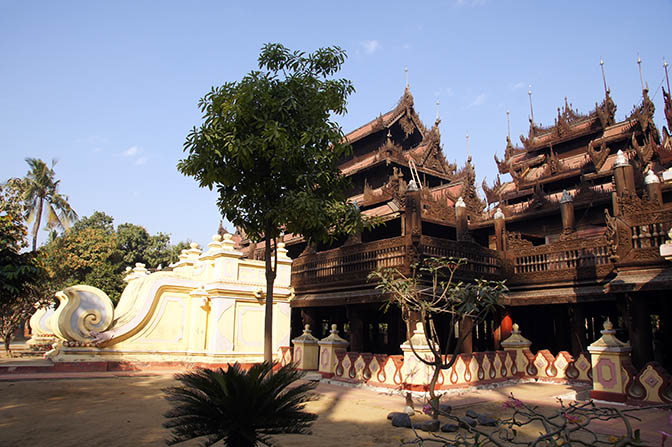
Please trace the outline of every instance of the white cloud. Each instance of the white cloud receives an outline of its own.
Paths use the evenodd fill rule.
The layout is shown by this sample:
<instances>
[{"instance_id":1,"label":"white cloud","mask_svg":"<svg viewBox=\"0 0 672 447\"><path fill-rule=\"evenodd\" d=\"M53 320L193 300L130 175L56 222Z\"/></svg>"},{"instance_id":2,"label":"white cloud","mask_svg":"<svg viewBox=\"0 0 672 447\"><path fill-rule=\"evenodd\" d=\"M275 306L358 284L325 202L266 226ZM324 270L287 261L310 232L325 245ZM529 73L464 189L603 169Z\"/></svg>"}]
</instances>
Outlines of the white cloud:
<instances>
[{"instance_id":1,"label":"white cloud","mask_svg":"<svg viewBox=\"0 0 672 447\"><path fill-rule=\"evenodd\" d=\"M362 44L365 54L372 54L378 50L380 46L379 42L376 40L369 40L362 42Z\"/></svg>"},{"instance_id":2,"label":"white cloud","mask_svg":"<svg viewBox=\"0 0 672 447\"><path fill-rule=\"evenodd\" d=\"M525 87L525 83L521 81L517 83L512 85L511 88L513 90L518 90Z\"/></svg>"},{"instance_id":3,"label":"white cloud","mask_svg":"<svg viewBox=\"0 0 672 447\"><path fill-rule=\"evenodd\" d=\"M487 94L486 93L482 93L477 96L474 99L467 107L469 108L472 107L476 107L484 104L486 100L487 96Z\"/></svg>"},{"instance_id":4,"label":"white cloud","mask_svg":"<svg viewBox=\"0 0 672 447\"><path fill-rule=\"evenodd\" d=\"M122 152L122 155L125 157L133 157L137 155L140 149L139 150L138 146L132 146Z\"/></svg>"},{"instance_id":5,"label":"white cloud","mask_svg":"<svg viewBox=\"0 0 672 447\"><path fill-rule=\"evenodd\" d=\"M95 147L92 151L95 153L99 153L103 151L103 148L101 147Z\"/></svg>"},{"instance_id":6,"label":"white cloud","mask_svg":"<svg viewBox=\"0 0 672 447\"><path fill-rule=\"evenodd\" d=\"M143 156L141 157L140 157L135 161L135 165L141 166L142 165L146 164L147 160L148 162L148 157L144 156Z\"/></svg>"},{"instance_id":7,"label":"white cloud","mask_svg":"<svg viewBox=\"0 0 672 447\"><path fill-rule=\"evenodd\" d=\"M412 48L411 44L407 43L405 44L403 44L402 47L404 49L410 49Z\"/></svg>"}]
</instances>

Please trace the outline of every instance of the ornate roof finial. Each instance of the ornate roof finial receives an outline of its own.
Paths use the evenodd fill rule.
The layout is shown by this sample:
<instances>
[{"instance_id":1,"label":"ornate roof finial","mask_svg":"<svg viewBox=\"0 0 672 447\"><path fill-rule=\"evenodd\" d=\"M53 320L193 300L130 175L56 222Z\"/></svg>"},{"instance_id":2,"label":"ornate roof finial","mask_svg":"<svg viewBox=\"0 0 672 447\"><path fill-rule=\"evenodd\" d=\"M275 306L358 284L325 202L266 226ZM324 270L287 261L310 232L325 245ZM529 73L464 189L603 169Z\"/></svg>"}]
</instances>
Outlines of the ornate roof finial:
<instances>
[{"instance_id":1,"label":"ornate roof finial","mask_svg":"<svg viewBox=\"0 0 672 447\"><path fill-rule=\"evenodd\" d=\"M439 99L437 97L436 104L436 120L437 126L440 121L439 109L440 103Z\"/></svg>"},{"instance_id":2,"label":"ornate roof finial","mask_svg":"<svg viewBox=\"0 0 672 447\"><path fill-rule=\"evenodd\" d=\"M408 67L405 67L406 87L405 85L405 88L408 89L410 88L408 73Z\"/></svg>"},{"instance_id":3,"label":"ornate roof finial","mask_svg":"<svg viewBox=\"0 0 672 447\"><path fill-rule=\"evenodd\" d=\"M600 64L602 73L604 89L605 91L605 95L607 95L609 94L609 90L607 86L605 73L604 66L604 62L602 58L600 60Z\"/></svg>"},{"instance_id":4,"label":"ornate roof finial","mask_svg":"<svg viewBox=\"0 0 672 447\"><path fill-rule=\"evenodd\" d=\"M469 145L469 141L470 137L468 132L467 131L466 138L467 158L467 161L470 162L471 160L470 150Z\"/></svg>"},{"instance_id":5,"label":"ornate roof finial","mask_svg":"<svg viewBox=\"0 0 672 447\"><path fill-rule=\"evenodd\" d=\"M638 56L637 62L639 67L640 81L641 86L642 90L645 90L643 78L641 63L641 58Z\"/></svg>"},{"instance_id":6,"label":"ornate roof finial","mask_svg":"<svg viewBox=\"0 0 672 447\"><path fill-rule=\"evenodd\" d=\"M533 110L532 99L532 87L531 83L528 87L528 91L530 106L530 120L533 125L534 122Z\"/></svg>"},{"instance_id":7,"label":"ornate roof finial","mask_svg":"<svg viewBox=\"0 0 672 447\"><path fill-rule=\"evenodd\" d=\"M506 110L507 120L507 136L510 141L510 113L509 109Z\"/></svg>"},{"instance_id":8,"label":"ornate roof finial","mask_svg":"<svg viewBox=\"0 0 672 447\"><path fill-rule=\"evenodd\" d=\"M668 64L666 60L664 58L664 66L666 77L667 84L668 88L668 93L670 93L670 87L668 73Z\"/></svg>"}]
</instances>

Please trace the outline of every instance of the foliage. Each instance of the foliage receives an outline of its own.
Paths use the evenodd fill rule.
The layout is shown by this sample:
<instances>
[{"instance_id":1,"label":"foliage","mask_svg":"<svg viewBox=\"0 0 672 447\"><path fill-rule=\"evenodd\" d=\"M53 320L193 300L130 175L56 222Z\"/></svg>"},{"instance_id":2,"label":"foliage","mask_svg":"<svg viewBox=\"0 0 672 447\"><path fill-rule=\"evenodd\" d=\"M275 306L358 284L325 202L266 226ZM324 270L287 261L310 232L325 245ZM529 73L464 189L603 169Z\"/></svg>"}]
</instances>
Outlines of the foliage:
<instances>
[{"instance_id":1,"label":"foliage","mask_svg":"<svg viewBox=\"0 0 672 447\"><path fill-rule=\"evenodd\" d=\"M143 263L149 266L165 266L177 260L171 250L170 241L170 236L163 233L159 233L155 235L150 235L144 227L128 223L124 223L117 227L117 247L122 253L122 260L125 265L133 265L136 263Z\"/></svg>"},{"instance_id":2,"label":"foliage","mask_svg":"<svg viewBox=\"0 0 672 447\"><path fill-rule=\"evenodd\" d=\"M23 205L21 199L22 185L20 180L11 179L4 185L0 185L0 338L4 339L5 349L9 354L9 346L13 335L16 330L35 310L36 303L42 301L49 296L48 290L45 286L46 274L35 252L21 253L20 250L26 246L25 238L27 231L23 221Z\"/></svg>"},{"instance_id":3,"label":"foliage","mask_svg":"<svg viewBox=\"0 0 672 447\"><path fill-rule=\"evenodd\" d=\"M164 415L168 419L163 426L172 430L172 437L166 442L171 445L202 437L206 439L203 445L210 446L222 441L226 445L234 447L254 446L259 444L272 445L272 440L269 435L283 433L308 433L317 415L305 412L305 403L313 398L310 392L317 384L309 382L292 385L304 374L288 364L273 373L274 364L266 362L254 365L247 371L243 371L239 364L230 365L226 371L222 369L216 370L202 369L175 376L182 385L164 390L174 407Z\"/></svg>"},{"instance_id":4,"label":"foliage","mask_svg":"<svg viewBox=\"0 0 672 447\"><path fill-rule=\"evenodd\" d=\"M271 359L271 337L273 285L275 278L275 266L271 263L272 242L283 232L303 235L308 241L327 241L337 232L351 230L359 214L347 201L345 194L346 181L335 163L350 151L340 127L330 119L332 115L346 113L346 98L355 90L347 79L330 79L340 69L346 58L345 52L337 47L319 49L311 54L290 50L279 44L265 44L258 58L259 71L252 71L239 81L212 88L199 102L204 121L200 128L194 128L187 137L185 148L189 155L178 163L178 168L183 174L195 177L201 187L217 188L219 194L218 205L223 215L255 241L265 240L267 296L264 352L266 361Z\"/></svg>"},{"instance_id":5,"label":"foliage","mask_svg":"<svg viewBox=\"0 0 672 447\"><path fill-rule=\"evenodd\" d=\"M430 402L434 403L435 415L438 410L438 399L435 394L435 387L441 370L451 368L456 360L462 343L471 331L459 334L459 342L455 344L452 354L448 351L448 344L441 345L441 340L437 331L435 321L439 315L448 315L449 341L455 337L456 323L478 325L492 312L498 307L500 298L507 290L503 281L490 281L477 279L472 283L454 282L454 276L457 270L468 262L466 259L446 258L427 258L420 264L412 266L411 275L407 276L396 269L382 269L372 272L368 279L378 281L376 288L388 294L387 306L394 305L399 307L406 322L410 345L417 358L422 362L434 368L433 375L429 385ZM411 320L411 315L417 315L423 324L426 341L432 353L432 358L428 359L417 354L413 346Z\"/></svg>"},{"instance_id":6,"label":"foliage","mask_svg":"<svg viewBox=\"0 0 672 447\"><path fill-rule=\"evenodd\" d=\"M541 407L528 405L511 395L503 405L504 409L514 410L509 417L499 419L494 427L488 428L477 425L473 427L467 427L458 416L442 412L441 415L462 428L452 435L444 434L434 434L430 437L424 436L415 431L415 439L403 441L401 445L424 445L425 441L431 441L431 445L448 446L495 446L500 447L516 445L553 447L560 446L641 446L648 445L641 438L639 429L634 428L633 423L643 420L636 415L642 411L660 408L672 409L670 405L625 408L611 407L597 407L593 401L565 403L559 398L559 408L544 411ZM616 434L604 434L604 424L600 428L599 433L595 431L597 427L593 423L603 423L607 421L618 421L621 425L621 431ZM666 433L662 432L664 444ZM618 427L615 423L609 427Z\"/></svg>"},{"instance_id":7,"label":"foliage","mask_svg":"<svg viewBox=\"0 0 672 447\"><path fill-rule=\"evenodd\" d=\"M80 220L66 233L43 246L41 250L44 254L47 267L54 279L54 286L59 289L78 284L86 284L99 288L107 293L113 301L117 301L123 289L123 282L121 276L122 266L121 262L122 254L117 246L117 241L113 226L113 219L102 212L95 212L91 216Z\"/></svg>"},{"instance_id":8,"label":"foliage","mask_svg":"<svg viewBox=\"0 0 672 447\"><path fill-rule=\"evenodd\" d=\"M41 159L25 158L30 168L23 182L23 197L28 215L28 222L34 221L32 232L32 250L35 251L37 247L37 238L45 206L47 215L47 227L51 229L67 229L72 221L79 218L68 202L68 197L57 192L60 181L55 179L54 167L57 161L53 159L51 169Z\"/></svg>"},{"instance_id":9,"label":"foliage","mask_svg":"<svg viewBox=\"0 0 672 447\"><path fill-rule=\"evenodd\" d=\"M61 236L53 238L40 250L44 255L47 268L52 275L54 286L58 290L76 284L87 284L104 290L114 302L118 301L125 284L122 279L125 268L140 261L148 266L156 267L160 264L166 265L176 261L179 254L169 243L169 236L161 233L151 236L143 227L127 223L119 225L115 232L113 218L102 212L95 211L91 216L83 218L74 224L71 229Z\"/></svg>"}]
</instances>

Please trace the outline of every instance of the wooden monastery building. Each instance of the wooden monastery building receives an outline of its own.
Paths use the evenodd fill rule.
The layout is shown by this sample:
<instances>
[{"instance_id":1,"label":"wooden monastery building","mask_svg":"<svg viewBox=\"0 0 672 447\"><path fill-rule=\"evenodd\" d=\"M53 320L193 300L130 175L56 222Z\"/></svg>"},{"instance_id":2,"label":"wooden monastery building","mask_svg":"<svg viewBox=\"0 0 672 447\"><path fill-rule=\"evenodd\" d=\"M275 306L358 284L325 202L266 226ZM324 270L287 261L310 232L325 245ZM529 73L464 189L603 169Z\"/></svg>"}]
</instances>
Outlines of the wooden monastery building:
<instances>
[{"instance_id":1,"label":"wooden monastery building","mask_svg":"<svg viewBox=\"0 0 672 447\"><path fill-rule=\"evenodd\" d=\"M459 280L468 281L478 278L505 280L509 288L501 314L473 328L466 321L461 329L473 332L462 348L465 352L500 349L499 342L510 335L512 323L518 323L533 343L532 349L567 350L575 356L600 336L603 321L608 316L619 330L618 336L633 345L633 361L637 367L655 359L672 371L672 263L660 256L660 246L667 241L672 222L672 156L672 102L668 91L663 90L667 126L661 134L653 121L654 105L644 88L641 103L621 122L615 122L616 107L608 91L592 112L582 115L565 103L551 127L539 127L531 119L528 135L516 146L508 136L503 160L494 157L500 174L509 174L512 180L482 186L488 204L478 196L471 157L460 167L445 161L437 120L431 128L425 127L414 110L413 97L407 88L395 108L346 135L353 148L352 155L340 163L341 171L352 180L351 199L365 215L378 216L385 224L327 246L308 246L301 238L288 236L285 241L293 262L292 339L300 334L304 324L310 324L314 337L325 337L334 322L350 343L349 351L396 354L406 338L406 326L397 308L382 309L386 299L366 277L379 267L393 267L408 273L411 265L425 257L440 256L466 258L469 262L458 270Z\"/></svg>"}]
</instances>

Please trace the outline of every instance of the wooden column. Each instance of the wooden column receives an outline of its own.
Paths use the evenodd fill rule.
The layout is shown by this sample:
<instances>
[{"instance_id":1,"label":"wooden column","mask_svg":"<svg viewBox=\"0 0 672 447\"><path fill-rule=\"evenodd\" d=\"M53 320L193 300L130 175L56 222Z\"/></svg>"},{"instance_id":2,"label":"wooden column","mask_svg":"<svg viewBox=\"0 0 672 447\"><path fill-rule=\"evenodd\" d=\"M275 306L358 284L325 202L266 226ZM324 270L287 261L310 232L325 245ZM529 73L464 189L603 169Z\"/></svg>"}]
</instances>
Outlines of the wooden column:
<instances>
[{"instance_id":1,"label":"wooden column","mask_svg":"<svg viewBox=\"0 0 672 447\"><path fill-rule=\"evenodd\" d=\"M569 304L568 310L571 329L571 354L576 357L582 352L585 352L587 348L587 342L585 322L585 305L582 303L575 303L573 304Z\"/></svg>"},{"instance_id":2,"label":"wooden column","mask_svg":"<svg viewBox=\"0 0 672 447\"><path fill-rule=\"evenodd\" d=\"M495 240L496 244L496 248L498 251L502 251L506 250L505 241L505 217L501 209L502 208L497 208L494 217Z\"/></svg>"},{"instance_id":3,"label":"wooden column","mask_svg":"<svg viewBox=\"0 0 672 447\"><path fill-rule=\"evenodd\" d=\"M645 184L647 189L648 199L650 202L662 206L662 192L661 187L660 180L656 174L651 170L649 170L645 178Z\"/></svg>"},{"instance_id":4,"label":"wooden column","mask_svg":"<svg viewBox=\"0 0 672 447\"><path fill-rule=\"evenodd\" d=\"M567 190L564 190L562 196L560 200L560 207L562 223L562 231L564 235L570 233L574 230L575 222L575 217L574 212L573 201L571 196Z\"/></svg>"},{"instance_id":5,"label":"wooden column","mask_svg":"<svg viewBox=\"0 0 672 447\"><path fill-rule=\"evenodd\" d=\"M473 321L471 317L465 317L460 323L459 327L460 331L460 338L464 337L460 352L470 354L473 352L473 338L472 334L473 326Z\"/></svg>"},{"instance_id":6,"label":"wooden column","mask_svg":"<svg viewBox=\"0 0 672 447\"><path fill-rule=\"evenodd\" d=\"M468 231L468 225L466 205L460 196L455 204L456 224L456 240L461 241L465 239Z\"/></svg>"},{"instance_id":7,"label":"wooden column","mask_svg":"<svg viewBox=\"0 0 672 447\"><path fill-rule=\"evenodd\" d=\"M346 308L347 315L350 325L350 350L353 352L363 352L365 331L363 315L357 305L348 305Z\"/></svg>"},{"instance_id":8,"label":"wooden column","mask_svg":"<svg viewBox=\"0 0 672 447\"><path fill-rule=\"evenodd\" d=\"M637 369L642 368L645 363L653 360L652 335L650 315L644 293L640 293L635 295L628 295L627 299L630 323L629 328L630 343L632 347L632 362Z\"/></svg>"}]
</instances>

